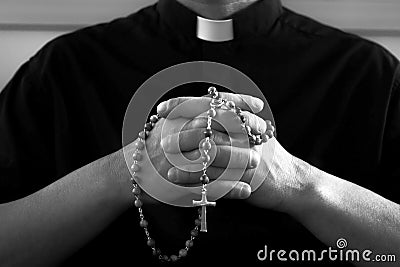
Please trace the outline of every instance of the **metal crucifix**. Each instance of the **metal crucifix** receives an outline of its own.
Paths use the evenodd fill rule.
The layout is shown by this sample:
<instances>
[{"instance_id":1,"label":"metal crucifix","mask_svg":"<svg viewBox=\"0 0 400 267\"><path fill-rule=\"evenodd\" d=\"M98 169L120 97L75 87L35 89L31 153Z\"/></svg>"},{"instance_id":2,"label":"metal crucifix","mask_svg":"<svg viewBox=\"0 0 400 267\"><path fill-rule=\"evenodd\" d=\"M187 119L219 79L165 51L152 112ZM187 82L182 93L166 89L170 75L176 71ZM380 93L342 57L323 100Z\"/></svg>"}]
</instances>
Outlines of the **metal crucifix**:
<instances>
[{"instance_id":1,"label":"metal crucifix","mask_svg":"<svg viewBox=\"0 0 400 267\"><path fill-rule=\"evenodd\" d=\"M202 193L202 197L200 201L197 201L193 200L193 206L198 207L200 206L202 208L201 217L201 226L200 231L203 232L207 232L206 210L206 207L209 206L216 206L216 202L209 202L207 199L207 190L204 188L203 187Z\"/></svg>"}]
</instances>

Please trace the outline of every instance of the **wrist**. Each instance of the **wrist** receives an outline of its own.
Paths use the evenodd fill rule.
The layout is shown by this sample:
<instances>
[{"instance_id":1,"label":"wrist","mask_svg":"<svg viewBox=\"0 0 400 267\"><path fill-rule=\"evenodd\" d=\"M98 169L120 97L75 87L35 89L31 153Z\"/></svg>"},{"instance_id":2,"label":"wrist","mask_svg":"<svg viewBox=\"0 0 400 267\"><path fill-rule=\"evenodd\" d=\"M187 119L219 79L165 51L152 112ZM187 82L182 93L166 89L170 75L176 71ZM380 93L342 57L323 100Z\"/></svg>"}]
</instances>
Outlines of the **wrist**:
<instances>
[{"instance_id":1,"label":"wrist","mask_svg":"<svg viewBox=\"0 0 400 267\"><path fill-rule=\"evenodd\" d=\"M310 164L300 159L293 156L293 167L292 178L293 184L297 184L297 186L292 187L291 193L290 193L284 206L285 212L295 217L303 216L305 212L312 204L313 200L317 194L318 182L318 169L314 167Z\"/></svg>"},{"instance_id":2,"label":"wrist","mask_svg":"<svg viewBox=\"0 0 400 267\"><path fill-rule=\"evenodd\" d=\"M99 160L99 165L100 175L103 177L105 186L105 194L108 201L118 207L124 208L128 208L134 199L132 193L132 184L130 180L131 176L127 165L124 156L123 150L121 149Z\"/></svg>"}]
</instances>

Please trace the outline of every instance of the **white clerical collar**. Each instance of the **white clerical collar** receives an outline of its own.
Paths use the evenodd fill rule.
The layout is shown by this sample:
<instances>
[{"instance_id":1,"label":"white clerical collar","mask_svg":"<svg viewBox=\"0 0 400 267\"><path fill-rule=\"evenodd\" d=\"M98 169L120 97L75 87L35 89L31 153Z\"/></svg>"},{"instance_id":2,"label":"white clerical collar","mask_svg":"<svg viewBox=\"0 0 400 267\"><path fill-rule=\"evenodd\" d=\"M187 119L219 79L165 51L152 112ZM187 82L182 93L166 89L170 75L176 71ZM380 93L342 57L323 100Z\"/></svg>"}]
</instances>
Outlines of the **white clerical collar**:
<instances>
[{"instance_id":1,"label":"white clerical collar","mask_svg":"<svg viewBox=\"0 0 400 267\"><path fill-rule=\"evenodd\" d=\"M203 40L213 42L221 42L233 40L234 38L233 24L232 19L224 20L212 20L204 18L197 16L197 37Z\"/></svg>"}]
</instances>

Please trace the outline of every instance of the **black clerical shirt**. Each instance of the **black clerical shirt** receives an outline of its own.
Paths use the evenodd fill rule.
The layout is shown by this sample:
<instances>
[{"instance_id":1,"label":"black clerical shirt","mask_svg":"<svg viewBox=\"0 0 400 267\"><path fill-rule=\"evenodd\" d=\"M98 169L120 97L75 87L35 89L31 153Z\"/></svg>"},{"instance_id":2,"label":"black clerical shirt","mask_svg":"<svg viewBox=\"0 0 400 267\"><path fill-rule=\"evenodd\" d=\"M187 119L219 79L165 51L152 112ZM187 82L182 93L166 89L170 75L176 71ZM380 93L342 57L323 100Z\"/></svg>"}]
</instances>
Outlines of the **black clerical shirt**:
<instances>
[{"instance_id":1,"label":"black clerical shirt","mask_svg":"<svg viewBox=\"0 0 400 267\"><path fill-rule=\"evenodd\" d=\"M20 198L37 191L78 168L117 150L122 147L121 132L125 110L136 89L149 77L163 69L179 63L194 61L210 61L224 63L245 73L261 88L273 112L278 132L278 140L290 153L327 172L372 190L393 201L400 201L398 189L395 185L400 176L397 152L400 148L400 81L398 60L379 45L314 21L282 7L279 0L262 0L233 15L235 40L214 43L196 39L196 14L172 0L160 0L158 4L149 7L127 17L76 31L51 41L17 71L0 96L0 202L6 202ZM186 265L203 263L237 264L244 261L247 265L280 266L283 262L259 262L256 253L267 245L269 249L322 249L327 248L301 225L288 215L251 207L243 201L230 201L220 200L215 208L209 210L209 233L203 234L182 263ZM150 249L145 245L145 236L138 224L137 211L132 207L97 237L68 260L64 265L117 266L134 265L141 262L154 264ZM169 253L176 254L188 238L196 214L194 210L161 205L157 208L145 208L153 235L159 245ZM170 96L204 94L204 89L189 93L183 89ZM290 266L322 264L309 262L296 264L291 262ZM328 262L334 266L341 266L343 262Z\"/></svg>"}]
</instances>

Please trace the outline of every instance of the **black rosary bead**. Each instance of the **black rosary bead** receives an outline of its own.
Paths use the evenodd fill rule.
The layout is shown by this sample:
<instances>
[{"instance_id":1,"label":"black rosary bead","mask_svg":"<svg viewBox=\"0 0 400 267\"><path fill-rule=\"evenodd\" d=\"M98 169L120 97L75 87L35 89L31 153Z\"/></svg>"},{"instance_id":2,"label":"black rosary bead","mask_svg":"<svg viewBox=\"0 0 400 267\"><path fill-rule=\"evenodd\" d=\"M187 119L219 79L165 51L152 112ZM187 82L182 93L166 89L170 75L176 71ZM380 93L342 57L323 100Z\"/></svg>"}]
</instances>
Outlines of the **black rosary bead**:
<instances>
[{"instance_id":1,"label":"black rosary bead","mask_svg":"<svg viewBox=\"0 0 400 267\"><path fill-rule=\"evenodd\" d=\"M153 128L153 127L152 123L146 123L144 129L145 127L145 130L150 132Z\"/></svg>"},{"instance_id":2,"label":"black rosary bead","mask_svg":"<svg viewBox=\"0 0 400 267\"><path fill-rule=\"evenodd\" d=\"M208 94L212 96L210 97L217 98L219 95L217 89L214 87L210 87L208 90Z\"/></svg>"},{"instance_id":3,"label":"black rosary bead","mask_svg":"<svg viewBox=\"0 0 400 267\"><path fill-rule=\"evenodd\" d=\"M204 184L208 184L210 181L209 177L205 174L203 174L200 179L200 180L204 186Z\"/></svg>"},{"instance_id":4,"label":"black rosary bead","mask_svg":"<svg viewBox=\"0 0 400 267\"><path fill-rule=\"evenodd\" d=\"M140 225L143 229L144 228L148 227L148 222L147 221L143 219L143 220L140 221Z\"/></svg>"},{"instance_id":5,"label":"black rosary bead","mask_svg":"<svg viewBox=\"0 0 400 267\"><path fill-rule=\"evenodd\" d=\"M190 248L193 247L194 243L193 240L187 240L185 244L186 246L186 247Z\"/></svg>"},{"instance_id":6,"label":"black rosary bead","mask_svg":"<svg viewBox=\"0 0 400 267\"><path fill-rule=\"evenodd\" d=\"M198 230L195 229L191 231L191 236L196 237L198 236Z\"/></svg>"},{"instance_id":7,"label":"black rosary bead","mask_svg":"<svg viewBox=\"0 0 400 267\"><path fill-rule=\"evenodd\" d=\"M211 138L212 134L212 130L210 129L206 129L204 133L206 138Z\"/></svg>"},{"instance_id":8,"label":"black rosary bead","mask_svg":"<svg viewBox=\"0 0 400 267\"><path fill-rule=\"evenodd\" d=\"M186 257L187 255L187 250L185 249L181 249L179 252L179 256L182 257Z\"/></svg>"},{"instance_id":9,"label":"black rosary bead","mask_svg":"<svg viewBox=\"0 0 400 267\"><path fill-rule=\"evenodd\" d=\"M155 245L155 241L153 239L149 238L147 242L147 245L150 247L154 247Z\"/></svg>"},{"instance_id":10,"label":"black rosary bead","mask_svg":"<svg viewBox=\"0 0 400 267\"><path fill-rule=\"evenodd\" d=\"M159 119L158 115L154 115L150 117L150 122L155 123L157 123Z\"/></svg>"}]
</instances>

